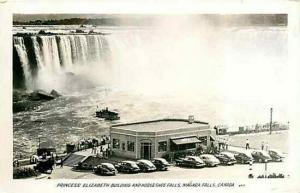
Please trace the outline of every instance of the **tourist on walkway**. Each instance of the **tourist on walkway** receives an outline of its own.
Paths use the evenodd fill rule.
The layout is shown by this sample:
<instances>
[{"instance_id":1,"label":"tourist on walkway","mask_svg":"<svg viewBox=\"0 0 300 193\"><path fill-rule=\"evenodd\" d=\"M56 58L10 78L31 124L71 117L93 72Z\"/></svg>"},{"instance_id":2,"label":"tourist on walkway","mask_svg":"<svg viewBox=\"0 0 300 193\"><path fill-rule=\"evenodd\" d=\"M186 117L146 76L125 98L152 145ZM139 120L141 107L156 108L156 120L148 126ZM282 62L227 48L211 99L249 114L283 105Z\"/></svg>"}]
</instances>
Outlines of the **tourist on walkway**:
<instances>
[{"instance_id":1,"label":"tourist on walkway","mask_svg":"<svg viewBox=\"0 0 300 193\"><path fill-rule=\"evenodd\" d=\"M225 149L228 150L228 140L225 140Z\"/></svg>"},{"instance_id":2,"label":"tourist on walkway","mask_svg":"<svg viewBox=\"0 0 300 193\"><path fill-rule=\"evenodd\" d=\"M250 144L249 139L246 139L246 149L250 149Z\"/></svg>"},{"instance_id":3,"label":"tourist on walkway","mask_svg":"<svg viewBox=\"0 0 300 193\"><path fill-rule=\"evenodd\" d=\"M61 168L63 168L63 162L62 157L60 160Z\"/></svg>"},{"instance_id":4,"label":"tourist on walkway","mask_svg":"<svg viewBox=\"0 0 300 193\"><path fill-rule=\"evenodd\" d=\"M261 146L261 150L264 150L264 141L262 141Z\"/></svg>"},{"instance_id":5,"label":"tourist on walkway","mask_svg":"<svg viewBox=\"0 0 300 193\"><path fill-rule=\"evenodd\" d=\"M268 151L269 147L268 142L266 142L265 146L265 150Z\"/></svg>"}]
</instances>

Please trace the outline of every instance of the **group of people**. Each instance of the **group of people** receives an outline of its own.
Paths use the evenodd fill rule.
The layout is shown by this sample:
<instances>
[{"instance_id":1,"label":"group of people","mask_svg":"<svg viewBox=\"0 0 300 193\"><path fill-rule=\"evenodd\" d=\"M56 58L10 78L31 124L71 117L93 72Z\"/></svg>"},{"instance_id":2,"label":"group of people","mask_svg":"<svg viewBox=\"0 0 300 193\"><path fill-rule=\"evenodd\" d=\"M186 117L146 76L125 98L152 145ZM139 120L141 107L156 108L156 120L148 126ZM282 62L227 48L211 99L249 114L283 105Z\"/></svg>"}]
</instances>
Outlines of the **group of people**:
<instances>
[{"instance_id":1,"label":"group of people","mask_svg":"<svg viewBox=\"0 0 300 193\"><path fill-rule=\"evenodd\" d=\"M262 141L261 144L261 150L266 150L266 152L269 148L268 142L266 142ZM246 149L250 149L250 143L249 139L246 139Z\"/></svg>"},{"instance_id":2,"label":"group of people","mask_svg":"<svg viewBox=\"0 0 300 193\"><path fill-rule=\"evenodd\" d=\"M107 157L105 158L109 157L110 153L110 149L108 145L99 145L101 146L96 146L92 147L92 151L91 153L96 155L98 157L102 157L100 158Z\"/></svg>"},{"instance_id":3,"label":"group of people","mask_svg":"<svg viewBox=\"0 0 300 193\"><path fill-rule=\"evenodd\" d=\"M110 139L109 138L108 136L102 136L100 139L100 140L94 138L84 139L83 139L78 142L77 150L79 151L84 150L91 148L97 147L103 145L108 144Z\"/></svg>"},{"instance_id":4,"label":"group of people","mask_svg":"<svg viewBox=\"0 0 300 193\"><path fill-rule=\"evenodd\" d=\"M262 141L261 146L261 150L266 150L266 152L269 148L268 142L266 142Z\"/></svg>"}]
</instances>

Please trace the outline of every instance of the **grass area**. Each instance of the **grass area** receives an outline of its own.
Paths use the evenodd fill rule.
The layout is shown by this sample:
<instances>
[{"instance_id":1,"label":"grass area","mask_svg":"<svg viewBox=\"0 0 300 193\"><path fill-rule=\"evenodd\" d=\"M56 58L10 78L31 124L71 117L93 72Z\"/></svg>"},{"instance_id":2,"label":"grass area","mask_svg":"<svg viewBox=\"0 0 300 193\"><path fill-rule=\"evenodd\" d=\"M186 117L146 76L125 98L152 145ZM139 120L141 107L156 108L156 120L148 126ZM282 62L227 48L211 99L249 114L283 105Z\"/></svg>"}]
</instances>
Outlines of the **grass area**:
<instances>
[{"instance_id":1,"label":"grass area","mask_svg":"<svg viewBox=\"0 0 300 193\"><path fill-rule=\"evenodd\" d=\"M286 131L275 131L270 135L269 133L265 132L263 133L245 134L236 135L230 136L230 140L229 145L244 147L246 143L246 139L249 139L250 144L250 148L253 148L260 149L263 140L264 144L268 143L268 149L278 149L282 151L284 153L288 153L288 146L289 144L288 139L289 141L288 134L288 130L284 130Z\"/></svg>"}]
</instances>

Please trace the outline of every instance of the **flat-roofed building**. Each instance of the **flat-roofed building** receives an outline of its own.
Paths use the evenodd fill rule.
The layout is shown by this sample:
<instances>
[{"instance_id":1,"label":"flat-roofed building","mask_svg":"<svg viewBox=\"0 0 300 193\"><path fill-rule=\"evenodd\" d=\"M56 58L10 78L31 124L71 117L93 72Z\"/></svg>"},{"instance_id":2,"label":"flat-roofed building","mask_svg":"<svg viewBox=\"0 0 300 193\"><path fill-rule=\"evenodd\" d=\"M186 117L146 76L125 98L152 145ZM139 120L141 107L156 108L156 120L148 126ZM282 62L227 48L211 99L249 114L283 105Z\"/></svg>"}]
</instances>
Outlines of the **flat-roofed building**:
<instances>
[{"instance_id":1,"label":"flat-roofed building","mask_svg":"<svg viewBox=\"0 0 300 193\"><path fill-rule=\"evenodd\" d=\"M156 120L123 124L113 125L110 130L111 140L111 147L114 155L126 158L138 159L142 158L149 159L156 157L160 157L167 153L173 152L179 150L195 149L201 144L209 146L212 138L214 140L215 132L207 122L195 121L192 119L159 119L161 120Z\"/></svg>"}]
</instances>

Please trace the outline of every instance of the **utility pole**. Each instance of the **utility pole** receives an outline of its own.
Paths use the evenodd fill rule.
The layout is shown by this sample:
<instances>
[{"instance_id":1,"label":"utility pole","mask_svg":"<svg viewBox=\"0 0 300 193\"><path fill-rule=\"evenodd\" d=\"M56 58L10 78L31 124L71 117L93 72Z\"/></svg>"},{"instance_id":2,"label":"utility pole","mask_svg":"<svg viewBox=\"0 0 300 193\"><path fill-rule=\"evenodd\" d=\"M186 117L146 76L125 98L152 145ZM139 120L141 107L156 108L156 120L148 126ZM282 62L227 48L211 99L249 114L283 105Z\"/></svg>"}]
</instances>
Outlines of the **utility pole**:
<instances>
[{"instance_id":1,"label":"utility pole","mask_svg":"<svg viewBox=\"0 0 300 193\"><path fill-rule=\"evenodd\" d=\"M271 108L270 111L270 133L269 134L273 133L272 132L272 120L273 108Z\"/></svg>"}]
</instances>

